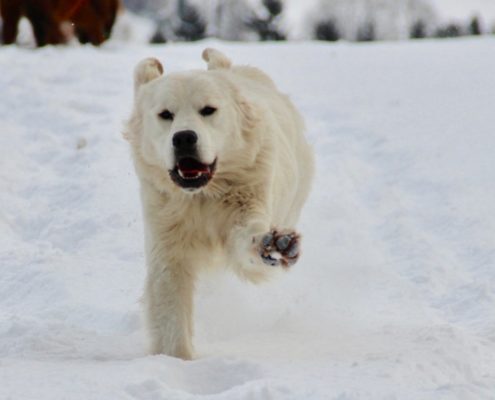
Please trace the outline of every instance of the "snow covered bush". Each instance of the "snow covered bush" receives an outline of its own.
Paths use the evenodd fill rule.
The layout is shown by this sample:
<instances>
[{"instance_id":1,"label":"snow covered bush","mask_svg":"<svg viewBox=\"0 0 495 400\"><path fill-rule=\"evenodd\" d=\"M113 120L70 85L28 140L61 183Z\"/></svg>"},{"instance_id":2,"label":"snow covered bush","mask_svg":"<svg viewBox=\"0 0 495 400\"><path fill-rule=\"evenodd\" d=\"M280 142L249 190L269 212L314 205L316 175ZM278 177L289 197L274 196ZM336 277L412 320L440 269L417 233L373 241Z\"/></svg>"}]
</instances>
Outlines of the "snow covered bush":
<instances>
[{"instance_id":1,"label":"snow covered bush","mask_svg":"<svg viewBox=\"0 0 495 400\"><path fill-rule=\"evenodd\" d=\"M279 16L284 8L281 0L263 0L262 3L266 10L262 10L264 15L261 16L256 14L248 19L247 26L251 28L258 33L260 40L264 41L267 40L285 40L285 35L280 30L278 23Z\"/></svg>"},{"instance_id":2,"label":"snow covered bush","mask_svg":"<svg viewBox=\"0 0 495 400\"><path fill-rule=\"evenodd\" d=\"M462 27L459 24L455 23L449 23L449 24L442 26L438 28L435 34L436 37L441 38L447 38L458 37L463 35Z\"/></svg>"},{"instance_id":3,"label":"snow covered bush","mask_svg":"<svg viewBox=\"0 0 495 400\"><path fill-rule=\"evenodd\" d=\"M152 0L148 1L136 0L124 0L129 10L153 19L158 26L153 41L158 42L164 42L168 40L196 40L208 36L233 41L278 40L284 40L285 36L280 22L284 8L284 0Z\"/></svg>"},{"instance_id":4,"label":"snow covered bush","mask_svg":"<svg viewBox=\"0 0 495 400\"><path fill-rule=\"evenodd\" d=\"M410 37L414 39L421 39L427 37L426 27L425 23L421 20L418 20L412 25L410 33Z\"/></svg>"},{"instance_id":5,"label":"snow covered bush","mask_svg":"<svg viewBox=\"0 0 495 400\"><path fill-rule=\"evenodd\" d=\"M352 41L387 40L403 40L411 38L440 37L450 37L468 34L477 35L483 32L479 17L475 16L465 23L453 22L441 17L431 0L308 0L304 1L296 0L124 0L127 8L153 20L158 27L155 39L162 42L166 40L195 40L205 37L216 37L228 41L291 40L307 40L312 39L333 41L342 39Z\"/></svg>"},{"instance_id":6,"label":"snow covered bush","mask_svg":"<svg viewBox=\"0 0 495 400\"><path fill-rule=\"evenodd\" d=\"M330 27L323 28L330 21L334 21L333 26L339 33L339 37L348 40L392 40L409 38L413 27L421 21L423 32L425 36L432 33L436 24L436 16L434 10L430 4L424 0L319 0L306 15L300 39L306 39L325 35L325 29L330 29ZM335 36L328 31L327 33L330 38Z\"/></svg>"},{"instance_id":7,"label":"snow covered bush","mask_svg":"<svg viewBox=\"0 0 495 400\"><path fill-rule=\"evenodd\" d=\"M314 38L318 40L331 41L336 41L340 39L340 35L339 30L337 23L334 19L330 18L330 19L320 22L316 25L314 34Z\"/></svg>"}]
</instances>

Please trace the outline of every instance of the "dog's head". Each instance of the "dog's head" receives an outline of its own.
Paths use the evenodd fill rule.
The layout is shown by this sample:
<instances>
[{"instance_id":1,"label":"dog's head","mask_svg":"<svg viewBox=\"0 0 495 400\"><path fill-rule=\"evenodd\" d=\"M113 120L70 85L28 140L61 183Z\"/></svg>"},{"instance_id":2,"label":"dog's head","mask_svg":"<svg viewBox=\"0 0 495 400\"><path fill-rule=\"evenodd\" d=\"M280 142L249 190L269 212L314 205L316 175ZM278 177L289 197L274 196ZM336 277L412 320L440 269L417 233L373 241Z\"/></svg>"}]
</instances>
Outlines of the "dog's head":
<instances>
[{"instance_id":1,"label":"dog's head","mask_svg":"<svg viewBox=\"0 0 495 400\"><path fill-rule=\"evenodd\" d=\"M193 71L178 73L164 74L162 64L157 59L144 59L135 69L135 107L133 119L139 126L130 129L129 139L139 148L140 155L146 163L162 170L173 184L186 191L195 192L205 188L215 177L216 171L231 162L235 162L235 153L241 151L245 139L243 135L243 121L246 117L246 102L239 100L239 96L232 84L223 76L221 71ZM230 66L229 64L220 64L220 69ZM209 55L206 51L203 56L206 60ZM229 62L225 57L219 61Z\"/></svg>"}]
</instances>

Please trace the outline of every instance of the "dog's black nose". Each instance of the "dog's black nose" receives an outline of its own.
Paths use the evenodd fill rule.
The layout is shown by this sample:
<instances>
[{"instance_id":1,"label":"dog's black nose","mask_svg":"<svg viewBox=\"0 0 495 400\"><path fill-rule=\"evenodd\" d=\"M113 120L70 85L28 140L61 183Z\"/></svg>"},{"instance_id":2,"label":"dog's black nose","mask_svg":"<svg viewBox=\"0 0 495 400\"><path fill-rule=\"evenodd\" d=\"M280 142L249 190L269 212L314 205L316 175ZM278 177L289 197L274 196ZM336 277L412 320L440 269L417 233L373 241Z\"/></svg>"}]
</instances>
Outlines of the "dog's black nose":
<instances>
[{"instance_id":1,"label":"dog's black nose","mask_svg":"<svg viewBox=\"0 0 495 400\"><path fill-rule=\"evenodd\" d=\"M188 130L183 130L185 131L180 131L174 134L172 141L173 145L176 150L183 151L193 150L195 147L198 139L197 135L194 131Z\"/></svg>"}]
</instances>

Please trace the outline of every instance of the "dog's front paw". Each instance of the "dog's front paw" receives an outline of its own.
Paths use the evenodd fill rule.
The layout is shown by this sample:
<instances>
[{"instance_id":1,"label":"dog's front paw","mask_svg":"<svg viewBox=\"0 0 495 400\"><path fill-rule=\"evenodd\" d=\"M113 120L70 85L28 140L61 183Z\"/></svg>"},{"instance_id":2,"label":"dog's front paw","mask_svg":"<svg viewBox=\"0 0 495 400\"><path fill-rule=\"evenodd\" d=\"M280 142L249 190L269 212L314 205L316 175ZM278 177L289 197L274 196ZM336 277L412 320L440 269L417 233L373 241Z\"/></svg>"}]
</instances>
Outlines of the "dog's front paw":
<instances>
[{"instance_id":1,"label":"dog's front paw","mask_svg":"<svg viewBox=\"0 0 495 400\"><path fill-rule=\"evenodd\" d=\"M296 263L299 257L299 247L300 237L295 231L283 231L279 232L273 229L272 231L262 236L259 249L259 253L264 263L271 266L279 266L288 267Z\"/></svg>"}]
</instances>

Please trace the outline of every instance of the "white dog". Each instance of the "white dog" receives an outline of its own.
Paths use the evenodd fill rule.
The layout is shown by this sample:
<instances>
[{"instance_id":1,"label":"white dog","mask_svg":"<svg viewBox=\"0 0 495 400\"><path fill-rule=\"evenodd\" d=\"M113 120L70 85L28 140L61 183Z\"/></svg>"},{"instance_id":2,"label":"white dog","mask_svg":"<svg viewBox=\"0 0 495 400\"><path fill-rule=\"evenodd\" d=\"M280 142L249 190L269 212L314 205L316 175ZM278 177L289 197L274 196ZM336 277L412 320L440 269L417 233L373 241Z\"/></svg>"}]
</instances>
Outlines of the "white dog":
<instances>
[{"instance_id":1,"label":"white dog","mask_svg":"<svg viewBox=\"0 0 495 400\"><path fill-rule=\"evenodd\" d=\"M229 265L241 277L253 282L262 281L274 270L294 264L299 256L299 237L294 228L309 191L313 173L313 153L303 134L303 122L301 116L286 96L279 92L270 78L258 69L244 66L232 67L230 60L217 50L206 49L202 54L209 71L192 71L163 75L163 67L157 59L145 59L135 68L135 106L124 135L131 143L136 171L140 181L146 234L145 243L148 270L144 298L152 353L161 353L185 359L192 358L193 310L193 291L198 270L213 265Z\"/></svg>"}]
</instances>

